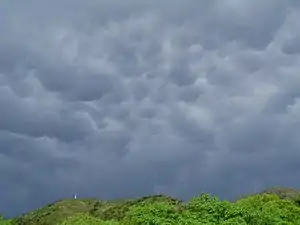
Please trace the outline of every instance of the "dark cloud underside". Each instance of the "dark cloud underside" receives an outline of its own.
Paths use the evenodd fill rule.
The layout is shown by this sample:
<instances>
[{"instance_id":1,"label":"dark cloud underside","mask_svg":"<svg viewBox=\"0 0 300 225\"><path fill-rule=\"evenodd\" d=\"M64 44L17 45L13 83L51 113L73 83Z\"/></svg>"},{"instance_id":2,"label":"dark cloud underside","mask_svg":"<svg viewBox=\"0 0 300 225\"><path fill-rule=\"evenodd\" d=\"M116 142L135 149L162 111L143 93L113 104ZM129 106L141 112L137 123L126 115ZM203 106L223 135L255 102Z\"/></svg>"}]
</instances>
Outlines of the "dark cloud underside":
<instances>
[{"instance_id":1,"label":"dark cloud underside","mask_svg":"<svg viewBox=\"0 0 300 225\"><path fill-rule=\"evenodd\" d=\"M139 0L117 1L74 0L52 1L31 0L22 2L3 0L0 4L0 77L0 211L10 217L58 199L69 197L75 192L81 197L92 197L107 198L139 196L159 192L185 199L204 191L216 194L223 198L231 198L272 185L299 187L297 180L299 176L300 94L300 30L298 25L300 10L298 1L264 0L158 1Z\"/></svg>"}]
</instances>

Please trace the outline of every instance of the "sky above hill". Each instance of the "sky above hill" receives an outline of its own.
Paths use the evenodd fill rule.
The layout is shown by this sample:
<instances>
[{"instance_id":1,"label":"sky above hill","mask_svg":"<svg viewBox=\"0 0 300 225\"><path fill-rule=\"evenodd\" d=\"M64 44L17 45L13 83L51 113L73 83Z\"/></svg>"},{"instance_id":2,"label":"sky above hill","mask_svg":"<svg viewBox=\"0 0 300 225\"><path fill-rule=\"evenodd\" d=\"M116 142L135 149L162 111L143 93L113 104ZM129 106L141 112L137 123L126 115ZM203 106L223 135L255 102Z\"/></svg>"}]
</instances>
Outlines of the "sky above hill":
<instances>
[{"instance_id":1,"label":"sky above hill","mask_svg":"<svg viewBox=\"0 0 300 225\"><path fill-rule=\"evenodd\" d=\"M51 0L0 0L0 206L0 214L12 216L77 193L77 197L122 198L162 193L185 199L205 191L227 199L275 185L300 188L300 25L300 3L296 0L128 0Z\"/></svg>"}]
</instances>

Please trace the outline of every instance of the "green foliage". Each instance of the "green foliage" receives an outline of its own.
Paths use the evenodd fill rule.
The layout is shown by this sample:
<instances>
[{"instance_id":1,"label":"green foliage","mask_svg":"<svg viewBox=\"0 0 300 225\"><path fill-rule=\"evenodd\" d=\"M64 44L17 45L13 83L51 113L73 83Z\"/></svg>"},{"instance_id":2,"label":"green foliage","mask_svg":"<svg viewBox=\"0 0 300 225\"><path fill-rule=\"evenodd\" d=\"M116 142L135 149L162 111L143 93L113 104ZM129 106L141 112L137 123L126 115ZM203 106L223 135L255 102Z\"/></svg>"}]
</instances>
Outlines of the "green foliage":
<instances>
[{"instance_id":1,"label":"green foliage","mask_svg":"<svg viewBox=\"0 0 300 225\"><path fill-rule=\"evenodd\" d=\"M60 224L61 225L117 225L120 223L113 221L104 221L95 217L92 216L88 214L84 214L80 213L74 216L70 217Z\"/></svg>"},{"instance_id":2,"label":"green foliage","mask_svg":"<svg viewBox=\"0 0 300 225\"><path fill-rule=\"evenodd\" d=\"M11 220L5 220L0 214L0 225L14 225L14 222Z\"/></svg>"},{"instance_id":3,"label":"green foliage","mask_svg":"<svg viewBox=\"0 0 300 225\"><path fill-rule=\"evenodd\" d=\"M292 201L299 198L300 192L300 190L293 189L289 188L271 187L263 191L261 194L270 194L277 195L279 198L287 200L292 200Z\"/></svg>"},{"instance_id":4,"label":"green foliage","mask_svg":"<svg viewBox=\"0 0 300 225\"><path fill-rule=\"evenodd\" d=\"M19 225L34 225L38 224L47 225L55 225L63 221L67 218L71 216L75 215L79 213L87 213L94 208L95 204L96 205L100 206L105 203L97 200L89 199L68 199L56 202L21 216L14 219L15 223Z\"/></svg>"},{"instance_id":5,"label":"green foliage","mask_svg":"<svg viewBox=\"0 0 300 225\"><path fill-rule=\"evenodd\" d=\"M178 221L180 216L177 210L176 206L168 204L169 203L160 202L156 202L158 203L143 203L139 205L132 207L127 215L127 220L129 224L136 225L164 225L175 224L176 221Z\"/></svg>"},{"instance_id":6,"label":"green foliage","mask_svg":"<svg viewBox=\"0 0 300 225\"><path fill-rule=\"evenodd\" d=\"M176 205L180 204L181 201L178 200L167 196L161 195L157 195L153 196L147 196L142 198L127 200L110 202L110 204L105 207L99 207L92 210L91 213L93 216L98 217L104 220L109 220L113 219L118 221L122 220L130 209L131 207L154 203L166 203L172 205Z\"/></svg>"},{"instance_id":7,"label":"green foliage","mask_svg":"<svg viewBox=\"0 0 300 225\"><path fill-rule=\"evenodd\" d=\"M128 200L116 201L80 200L81 199L60 201L37 210L24 215L13 220L5 220L0 217L0 225L88 225L174 225L266 225L300 225L300 209L299 204L300 200L298 192L292 192L288 189L271 189L273 190L242 198L235 202L222 201L205 193L191 199L186 204L180 201L163 195L149 196L142 198Z\"/></svg>"},{"instance_id":8,"label":"green foliage","mask_svg":"<svg viewBox=\"0 0 300 225\"><path fill-rule=\"evenodd\" d=\"M300 224L300 209L294 202L282 199L278 195L270 194L261 194L257 195L251 196L247 198L239 200L236 204L242 211L242 217L246 220L247 224L258 224L256 225L265 224L269 225L276 224Z\"/></svg>"},{"instance_id":9,"label":"green foliage","mask_svg":"<svg viewBox=\"0 0 300 225\"><path fill-rule=\"evenodd\" d=\"M232 208L232 206L230 202L224 201L219 201L217 197L211 197L210 195L206 194L201 194L200 196L192 199L190 201L187 205L187 210L189 210L196 217L200 220L208 222L217 223L219 223L225 220L232 218L235 214Z\"/></svg>"}]
</instances>

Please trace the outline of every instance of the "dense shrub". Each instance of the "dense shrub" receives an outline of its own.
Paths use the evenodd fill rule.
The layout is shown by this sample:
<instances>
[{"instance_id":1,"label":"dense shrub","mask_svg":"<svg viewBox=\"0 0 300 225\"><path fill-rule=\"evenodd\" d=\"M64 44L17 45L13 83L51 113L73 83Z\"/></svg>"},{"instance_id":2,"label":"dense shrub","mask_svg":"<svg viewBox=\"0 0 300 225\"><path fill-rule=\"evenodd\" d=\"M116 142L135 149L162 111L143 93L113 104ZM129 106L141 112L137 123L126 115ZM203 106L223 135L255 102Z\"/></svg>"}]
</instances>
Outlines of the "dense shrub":
<instances>
[{"instance_id":1,"label":"dense shrub","mask_svg":"<svg viewBox=\"0 0 300 225\"><path fill-rule=\"evenodd\" d=\"M88 214L82 214L80 213L65 220L61 225L115 225L119 224L118 222L110 221L104 221L95 217L92 216Z\"/></svg>"}]
</instances>

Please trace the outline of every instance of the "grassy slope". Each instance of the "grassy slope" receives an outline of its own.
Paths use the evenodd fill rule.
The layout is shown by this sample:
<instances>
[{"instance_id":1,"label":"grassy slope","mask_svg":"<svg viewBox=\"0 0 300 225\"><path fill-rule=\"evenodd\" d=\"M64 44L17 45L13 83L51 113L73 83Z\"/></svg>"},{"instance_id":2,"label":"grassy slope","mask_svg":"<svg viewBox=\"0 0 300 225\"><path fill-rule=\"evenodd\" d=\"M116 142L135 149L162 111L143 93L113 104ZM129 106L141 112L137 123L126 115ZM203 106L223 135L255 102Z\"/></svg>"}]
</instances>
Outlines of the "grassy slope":
<instances>
[{"instance_id":1,"label":"grassy slope","mask_svg":"<svg viewBox=\"0 0 300 225\"><path fill-rule=\"evenodd\" d=\"M77 213L83 213L88 212L93 209L95 205L99 206L106 203L97 200L91 199L67 199L65 200L59 201L41 208L30 212L19 217L15 218L16 223L22 225L34 225L38 224L45 225L55 224L64 220L64 219Z\"/></svg>"},{"instance_id":2,"label":"grassy slope","mask_svg":"<svg viewBox=\"0 0 300 225\"><path fill-rule=\"evenodd\" d=\"M78 213L88 213L91 215L105 220L110 219L118 220L122 219L131 206L143 203L150 202L165 202L173 204L171 205L176 205L180 208L182 201L167 196L161 195L155 195L141 198L133 199L128 199L109 201L102 201L94 199L70 199L62 200L39 209L28 213L17 218L14 220L20 225L53 225L58 223L64 220L70 216L74 215ZM260 194L267 193L275 194L282 198L294 201L298 201L300 194L300 190L291 189L287 188L281 188L273 187L260 192Z\"/></svg>"},{"instance_id":3,"label":"grassy slope","mask_svg":"<svg viewBox=\"0 0 300 225\"><path fill-rule=\"evenodd\" d=\"M167 196L159 195L149 196L141 198L133 199L129 199L109 201L103 201L92 199L70 199L59 201L23 215L15 219L16 223L20 225L53 225L63 221L67 218L78 213L88 213L96 217L103 219L113 219L118 220L122 219L125 214L129 209L129 207L145 202L167 202L176 205L180 204L180 201Z\"/></svg>"}]
</instances>

